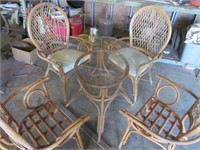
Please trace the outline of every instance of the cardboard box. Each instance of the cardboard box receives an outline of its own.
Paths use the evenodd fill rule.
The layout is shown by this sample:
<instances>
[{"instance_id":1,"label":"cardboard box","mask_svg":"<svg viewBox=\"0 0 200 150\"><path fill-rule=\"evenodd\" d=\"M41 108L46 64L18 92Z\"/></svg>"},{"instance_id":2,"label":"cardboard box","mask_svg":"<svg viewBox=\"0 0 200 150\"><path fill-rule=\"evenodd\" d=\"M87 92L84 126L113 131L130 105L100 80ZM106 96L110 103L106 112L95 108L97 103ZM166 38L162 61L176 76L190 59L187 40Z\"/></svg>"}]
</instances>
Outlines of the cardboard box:
<instances>
[{"instance_id":1,"label":"cardboard box","mask_svg":"<svg viewBox=\"0 0 200 150\"><path fill-rule=\"evenodd\" d=\"M13 46L11 47L13 55L13 56L15 59L16 60L24 62L30 64L34 64L39 58L37 54L36 49L34 46L33 49L29 50L26 50L26 48L24 48L24 44L25 46L27 42L27 45L31 44L32 46L33 44L29 38L25 38L27 39L23 39L21 43L22 43L23 47L22 45L22 49L21 47L20 49L18 45L17 47Z\"/></svg>"}]
</instances>

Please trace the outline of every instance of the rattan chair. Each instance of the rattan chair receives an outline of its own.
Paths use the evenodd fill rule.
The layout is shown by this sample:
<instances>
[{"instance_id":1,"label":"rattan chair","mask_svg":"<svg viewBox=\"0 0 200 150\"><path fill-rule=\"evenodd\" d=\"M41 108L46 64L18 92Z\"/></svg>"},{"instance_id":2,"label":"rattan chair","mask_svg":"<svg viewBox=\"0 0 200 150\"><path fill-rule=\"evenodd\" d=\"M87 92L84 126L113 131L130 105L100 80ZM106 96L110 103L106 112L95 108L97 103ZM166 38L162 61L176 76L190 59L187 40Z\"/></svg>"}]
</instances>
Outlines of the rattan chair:
<instances>
[{"instance_id":1,"label":"rattan chair","mask_svg":"<svg viewBox=\"0 0 200 150\"><path fill-rule=\"evenodd\" d=\"M157 75L158 79L158 83L155 88L154 92L147 102L142 106L136 114L133 114L126 110L122 110L120 111L127 120L128 121L128 125L121 141L119 145L119 148L126 143L128 138L132 133L136 133L143 136L158 145L165 149L165 145L167 145L169 150L173 150L176 145L188 145L196 143L200 141L200 97L196 96L194 93L180 85L164 77Z\"/></svg>"},{"instance_id":2,"label":"rattan chair","mask_svg":"<svg viewBox=\"0 0 200 150\"><path fill-rule=\"evenodd\" d=\"M64 98L64 100L67 104L66 88L67 82L68 77L74 72L74 64L77 58L86 51L88 51L90 47L86 43L88 42L80 38L76 37L70 37L69 34L70 34L69 21L67 17L65 12L59 7L52 3L40 3L35 6L31 11L28 17L28 33L30 37L37 49L37 53L39 57L47 62L48 65L45 76L49 73L50 69L57 74L58 74L61 79ZM75 40L76 42L71 44L71 47L69 43L69 39Z\"/></svg>"},{"instance_id":3,"label":"rattan chair","mask_svg":"<svg viewBox=\"0 0 200 150\"><path fill-rule=\"evenodd\" d=\"M79 149L83 149L83 144L79 132L81 125L89 119L89 115L84 115L75 121L73 122L66 115L62 110L58 108L50 98L45 84L49 77L45 77L23 88L18 90L12 94L7 97L0 105L0 114L1 112L0 121L0 128L1 132L0 137L0 149L11 149L16 146L20 149L53 149L57 147L61 146L71 139L75 139L76 142Z\"/></svg>"},{"instance_id":4,"label":"rattan chair","mask_svg":"<svg viewBox=\"0 0 200 150\"><path fill-rule=\"evenodd\" d=\"M122 48L118 50L117 51L123 55L127 60L129 64L129 77L132 81L133 86L133 90L134 102L136 102L138 94L138 84L139 80L142 76L148 72L149 78L150 83L152 84L152 79L150 70L154 62L155 63L160 58L161 58L163 50L167 45L170 39L172 30L170 20L167 14L157 6L145 6L135 13L131 20L130 24L129 33L129 37L122 38L117 40L113 43L111 45L112 49L116 47L119 48L118 42L122 40L126 41L129 40L130 42L130 47Z\"/></svg>"}]
</instances>

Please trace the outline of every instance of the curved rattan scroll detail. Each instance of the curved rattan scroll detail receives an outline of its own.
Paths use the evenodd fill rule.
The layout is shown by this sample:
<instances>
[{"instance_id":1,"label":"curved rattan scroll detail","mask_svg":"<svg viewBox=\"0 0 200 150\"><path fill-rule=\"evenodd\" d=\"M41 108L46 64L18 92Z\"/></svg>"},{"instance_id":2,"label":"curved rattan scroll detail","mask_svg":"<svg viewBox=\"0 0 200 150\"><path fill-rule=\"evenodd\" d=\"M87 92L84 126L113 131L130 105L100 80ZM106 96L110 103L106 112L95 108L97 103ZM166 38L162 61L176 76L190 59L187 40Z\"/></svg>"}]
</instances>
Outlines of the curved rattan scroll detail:
<instances>
[{"instance_id":1,"label":"curved rattan scroll detail","mask_svg":"<svg viewBox=\"0 0 200 150\"><path fill-rule=\"evenodd\" d=\"M91 42L83 38L78 37L70 36L71 37L69 38L74 40L74 44L71 39L70 45L71 44L74 46L68 46L71 48L76 49L83 52L87 52L92 51L92 46L94 46L94 43Z\"/></svg>"},{"instance_id":2,"label":"curved rattan scroll detail","mask_svg":"<svg viewBox=\"0 0 200 150\"><path fill-rule=\"evenodd\" d=\"M99 143L101 139L101 135L103 132L104 128L104 124L106 112L109 106L116 96L121 92L128 102L131 103L131 100L126 96L124 91L122 91L121 90L122 82L126 77L128 73L129 68L128 63L124 57L120 54L116 52L115 54L114 52L107 50L101 50L99 51L93 51L85 54L78 58L75 64L75 67L76 75L80 84L80 91L84 91L83 92L88 99L94 104L97 109L98 113L98 118L97 129L98 137L98 141ZM110 60L110 57L119 57L119 60L122 60L121 65L125 67L121 68L120 68L116 65ZM87 57L91 58L90 59L84 63L79 63L81 62Z\"/></svg>"},{"instance_id":3,"label":"curved rattan scroll detail","mask_svg":"<svg viewBox=\"0 0 200 150\"><path fill-rule=\"evenodd\" d=\"M42 90L38 89L34 89L36 90L30 91L27 93L26 94L24 97L24 100L23 100L25 107L29 109L34 108L38 106L46 103L47 101L46 93ZM43 98L40 98L41 102L40 103L36 105L32 105L31 102L31 97L33 94L37 94L37 95L41 94ZM33 101L36 101L36 99L33 99Z\"/></svg>"},{"instance_id":4,"label":"curved rattan scroll detail","mask_svg":"<svg viewBox=\"0 0 200 150\"><path fill-rule=\"evenodd\" d=\"M168 100L168 101L172 103L166 103L165 101L166 104L170 106L174 105L178 102L180 95L178 90L176 86L174 85L172 85L168 84L170 85L166 85L160 86L157 90L156 95L156 99L158 99L162 101L162 99L160 95L160 93L166 89L167 89L171 88L175 93L174 101L173 98L171 101L169 97Z\"/></svg>"}]
</instances>

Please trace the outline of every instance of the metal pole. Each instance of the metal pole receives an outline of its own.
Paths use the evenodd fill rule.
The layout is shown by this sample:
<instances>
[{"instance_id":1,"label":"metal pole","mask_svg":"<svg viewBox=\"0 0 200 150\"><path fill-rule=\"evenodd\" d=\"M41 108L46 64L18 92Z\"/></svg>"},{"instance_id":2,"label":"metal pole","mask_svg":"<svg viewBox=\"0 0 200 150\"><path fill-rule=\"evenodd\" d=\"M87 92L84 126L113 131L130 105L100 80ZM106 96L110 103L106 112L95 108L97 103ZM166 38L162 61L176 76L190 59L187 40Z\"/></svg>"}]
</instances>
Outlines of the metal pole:
<instances>
[{"instance_id":1,"label":"metal pole","mask_svg":"<svg viewBox=\"0 0 200 150\"><path fill-rule=\"evenodd\" d=\"M171 22L172 26L173 27L176 21L176 20L178 13L176 12L172 12L171 18Z\"/></svg>"},{"instance_id":2,"label":"metal pole","mask_svg":"<svg viewBox=\"0 0 200 150\"><path fill-rule=\"evenodd\" d=\"M194 17L193 23L197 23L197 22L199 15L196 14Z\"/></svg>"},{"instance_id":3,"label":"metal pole","mask_svg":"<svg viewBox=\"0 0 200 150\"><path fill-rule=\"evenodd\" d=\"M91 25L94 26L95 18L94 19L95 13L94 15L95 11L95 5L94 1L92 1L91 10L92 15L91 13L92 17L91 15Z\"/></svg>"},{"instance_id":4,"label":"metal pole","mask_svg":"<svg viewBox=\"0 0 200 150\"><path fill-rule=\"evenodd\" d=\"M129 17L132 18L133 14L133 7L130 7Z\"/></svg>"},{"instance_id":5,"label":"metal pole","mask_svg":"<svg viewBox=\"0 0 200 150\"><path fill-rule=\"evenodd\" d=\"M113 16L113 14L114 4L111 4L110 7L110 18L114 17Z\"/></svg>"}]
</instances>

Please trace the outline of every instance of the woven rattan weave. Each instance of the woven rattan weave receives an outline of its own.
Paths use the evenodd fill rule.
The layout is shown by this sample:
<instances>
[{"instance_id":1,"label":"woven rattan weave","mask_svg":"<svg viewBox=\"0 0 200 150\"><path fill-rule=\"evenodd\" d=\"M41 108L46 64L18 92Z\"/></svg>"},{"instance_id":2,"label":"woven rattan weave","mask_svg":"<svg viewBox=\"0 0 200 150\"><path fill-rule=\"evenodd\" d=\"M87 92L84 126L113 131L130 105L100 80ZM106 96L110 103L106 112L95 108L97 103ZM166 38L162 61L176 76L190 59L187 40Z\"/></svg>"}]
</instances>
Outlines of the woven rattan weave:
<instances>
[{"instance_id":1,"label":"woven rattan weave","mask_svg":"<svg viewBox=\"0 0 200 150\"><path fill-rule=\"evenodd\" d=\"M98 51L93 51L85 54L78 58L75 64L75 67L77 78L80 84L80 94L82 94L86 96L94 105L97 109L98 113L97 134L98 132L98 142L100 142L102 133L103 133L104 127L104 123L105 119L106 111L110 104L116 97L117 95L121 93L127 101L127 102L132 104L132 102L128 97L125 92L122 88L122 81L127 77L128 73L128 67L129 67L127 62L122 55L121 55L117 53L112 53L112 51L104 51L100 50ZM118 58L119 58L120 62L123 67L123 69L121 69L113 63L110 59L111 57ZM87 57L91 58L90 59L84 63L80 63Z\"/></svg>"},{"instance_id":2,"label":"woven rattan weave","mask_svg":"<svg viewBox=\"0 0 200 150\"><path fill-rule=\"evenodd\" d=\"M167 45L170 39L172 30L170 20L167 14L163 10L156 6L145 6L136 12L132 18L130 23L129 32L129 36L128 38L122 38L117 40L116 43L117 43L121 40L126 40L128 39L130 42L130 48L123 48L118 50L127 60L130 66L129 77L131 79L133 86L133 90L134 102L136 102L138 94L138 84L139 80L142 76L148 72L149 76L150 83L152 83L152 79L150 70L153 64L161 58L163 50Z\"/></svg>"},{"instance_id":3,"label":"woven rattan weave","mask_svg":"<svg viewBox=\"0 0 200 150\"><path fill-rule=\"evenodd\" d=\"M68 77L74 72L73 68L75 61L83 52L88 51L90 47L87 42L80 38L76 37L70 37L69 19L67 17L65 12L59 7L52 3L40 3L35 6L31 11L28 18L28 31L30 38L36 47L37 49L37 53L41 59L45 60L48 64L45 76L49 73L50 69L57 74L58 74L61 79L62 83L62 87L64 98L64 100L67 104L66 89L67 89L66 84ZM69 43L69 40L72 40L72 43Z\"/></svg>"}]
</instances>

